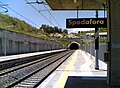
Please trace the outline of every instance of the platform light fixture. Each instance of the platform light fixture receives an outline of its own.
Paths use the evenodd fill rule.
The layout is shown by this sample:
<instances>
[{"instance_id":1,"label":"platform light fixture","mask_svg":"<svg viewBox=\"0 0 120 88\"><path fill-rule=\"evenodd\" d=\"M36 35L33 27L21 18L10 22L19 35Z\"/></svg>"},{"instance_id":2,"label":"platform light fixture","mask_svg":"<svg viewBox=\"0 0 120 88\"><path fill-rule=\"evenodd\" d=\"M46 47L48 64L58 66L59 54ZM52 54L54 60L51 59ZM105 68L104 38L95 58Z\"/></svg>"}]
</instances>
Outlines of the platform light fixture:
<instances>
[{"instance_id":1,"label":"platform light fixture","mask_svg":"<svg viewBox=\"0 0 120 88\"><path fill-rule=\"evenodd\" d=\"M77 3L77 0L73 0L74 3Z\"/></svg>"}]
</instances>

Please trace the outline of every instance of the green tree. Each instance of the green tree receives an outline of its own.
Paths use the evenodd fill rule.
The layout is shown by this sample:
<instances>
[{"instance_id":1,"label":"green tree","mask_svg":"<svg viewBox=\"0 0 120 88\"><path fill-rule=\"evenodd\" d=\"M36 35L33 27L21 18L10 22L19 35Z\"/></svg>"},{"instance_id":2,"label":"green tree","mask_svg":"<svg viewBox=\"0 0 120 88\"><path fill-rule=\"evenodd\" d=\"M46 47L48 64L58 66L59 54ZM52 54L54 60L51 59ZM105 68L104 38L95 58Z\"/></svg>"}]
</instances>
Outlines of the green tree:
<instances>
[{"instance_id":1,"label":"green tree","mask_svg":"<svg viewBox=\"0 0 120 88\"><path fill-rule=\"evenodd\" d=\"M63 32L63 33L68 34L68 30L64 29Z\"/></svg>"}]
</instances>

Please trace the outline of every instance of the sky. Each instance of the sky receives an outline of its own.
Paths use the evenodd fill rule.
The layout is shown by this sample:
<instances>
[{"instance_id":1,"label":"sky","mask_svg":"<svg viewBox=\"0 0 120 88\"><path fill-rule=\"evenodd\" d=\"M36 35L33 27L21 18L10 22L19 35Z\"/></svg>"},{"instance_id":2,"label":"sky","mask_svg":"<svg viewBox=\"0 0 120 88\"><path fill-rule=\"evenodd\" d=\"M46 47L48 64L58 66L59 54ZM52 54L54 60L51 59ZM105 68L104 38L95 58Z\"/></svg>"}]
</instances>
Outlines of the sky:
<instances>
[{"instance_id":1,"label":"sky","mask_svg":"<svg viewBox=\"0 0 120 88\"><path fill-rule=\"evenodd\" d=\"M3 6L8 9L8 12L7 13L3 13L5 9L0 7L0 12L0 13L9 15L10 16L17 18L21 20L23 20L34 27L39 28L40 28L41 25L44 24L51 26L57 26L59 28L66 29L66 19L69 18L77 18L77 11L72 11L68 10L62 11L59 10L58 12L57 10L55 11L51 10L49 6L48 5L40 4L25 4L28 2L33 2L37 0L0 0L0 6L3 4L7 4L7 6ZM93 11L87 11L84 10L80 11L79 9L78 17L81 18L95 18L95 13L97 12ZM67 29L69 33L73 32L75 33L79 31L93 30L95 29L87 28L89 29L84 28L84 29L82 28L80 29L76 28L78 29L74 28L70 28L72 29ZM99 11L99 17L104 17L104 13L103 11ZM45 1L43 0L38 0L41 1Z\"/></svg>"}]
</instances>

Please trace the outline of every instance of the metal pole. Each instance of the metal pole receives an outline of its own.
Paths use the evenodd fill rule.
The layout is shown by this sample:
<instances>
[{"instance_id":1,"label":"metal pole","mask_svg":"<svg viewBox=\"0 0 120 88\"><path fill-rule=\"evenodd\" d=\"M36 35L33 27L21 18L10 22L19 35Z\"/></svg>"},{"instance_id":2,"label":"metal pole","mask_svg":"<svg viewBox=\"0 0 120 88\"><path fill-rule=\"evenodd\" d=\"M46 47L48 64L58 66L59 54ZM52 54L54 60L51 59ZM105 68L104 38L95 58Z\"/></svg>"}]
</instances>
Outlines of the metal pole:
<instances>
[{"instance_id":1,"label":"metal pole","mask_svg":"<svg viewBox=\"0 0 120 88\"><path fill-rule=\"evenodd\" d=\"M112 24L111 19L112 19L111 14L112 13L111 10L111 5L112 1L108 0L107 0L108 2L107 1L108 7L108 11L107 9L108 13L107 11L108 15L107 13L108 19L108 26L107 26L109 30L108 31L108 50L109 56L109 60L107 68L108 69L107 72L107 82L110 86L112 83L112 78L110 77L112 77L111 73L112 73L111 61L112 63L111 58L111 47L112 43L111 39L112 41L111 36L112 32L111 31L112 28L111 27Z\"/></svg>"},{"instance_id":2,"label":"metal pole","mask_svg":"<svg viewBox=\"0 0 120 88\"><path fill-rule=\"evenodd\" d=\"M99 59L98 61L99 57L99 30L97 26L95 29L95 69L98 70L99 70ZM96 18L98 18L98 11L96 9Z\"/></svg>"},{"instance_id":3,"label":"metal pole","mask_svg":"<svg viewBox=\"0 0 120 88\"><path fill-rule=\"evenodd\" d=\"M78 17L78 5L77 7L77 19Z\"/></svg>"}]
</instances>

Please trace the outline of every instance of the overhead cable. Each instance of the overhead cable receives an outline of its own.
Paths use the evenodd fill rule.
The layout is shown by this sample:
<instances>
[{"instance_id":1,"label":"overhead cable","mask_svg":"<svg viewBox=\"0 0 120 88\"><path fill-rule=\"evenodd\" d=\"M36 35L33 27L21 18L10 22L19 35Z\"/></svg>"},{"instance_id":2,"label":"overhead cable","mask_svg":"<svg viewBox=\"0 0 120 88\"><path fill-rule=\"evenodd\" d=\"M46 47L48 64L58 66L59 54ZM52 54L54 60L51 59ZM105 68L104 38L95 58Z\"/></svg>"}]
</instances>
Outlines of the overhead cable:
<instances>
[{"instance_id":1,"label":"overhead cable","mask_svg":"<svg viewBox=\"0 0 120 88\"><path fill-rule=\"evenodd\" d=\"M56 26L46 17L35 7L31 4L29 5L33 8L42 16L49 22L54 26ZM26 0L25 1L28 3L28 1Z\"/></svg>"},{"instance_id":2,"label":"overhead cable","mask_svg":"<svg viewBox=\"0 0 120 88\"><path fill-rule=\"evenodd\" d=\"M47 10L48 8L44 5L46 4L43 4L44 6L51 16L55 21L57 24L57 25L61 26L60 25L57 21L49 10Z\"/></svg>"},{"instance_id":3,"label":"overhead cable","mask_svg":"<svg viewBox=\"0 0 120 88\"><path fill-rule=\"evenodd\" d=\"M8 6L6 6L6 7L14 12L20 16L27 20L33 24L37 26L40 26L38 25L27 18L16 11ZM1 3L3 4L1 1L0 2Z\"/></svg>"}]
</instances>

